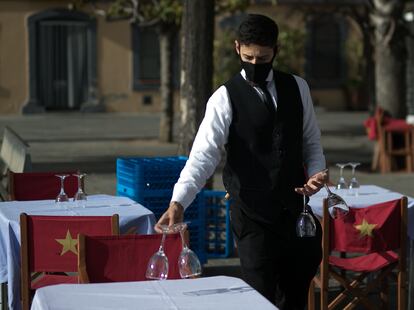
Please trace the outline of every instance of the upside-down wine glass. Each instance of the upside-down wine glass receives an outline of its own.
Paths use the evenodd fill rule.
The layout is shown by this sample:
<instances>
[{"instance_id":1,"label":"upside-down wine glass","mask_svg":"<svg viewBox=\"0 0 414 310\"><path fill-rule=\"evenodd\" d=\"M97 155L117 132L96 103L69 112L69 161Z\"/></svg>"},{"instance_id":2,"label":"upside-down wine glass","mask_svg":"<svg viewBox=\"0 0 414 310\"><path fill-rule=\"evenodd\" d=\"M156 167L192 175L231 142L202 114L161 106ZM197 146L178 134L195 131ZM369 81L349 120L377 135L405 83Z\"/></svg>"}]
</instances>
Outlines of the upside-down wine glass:
<instances>
[{"instance_id":1,"label":"upside-down wine glass","mask_svg":"<svg viewBox=\"0 0 414 310\"><path fill-rule=\"evenodd\" d=\"M352 168L352 176L351 180L349 184L349 194L351 195L358 196L359 192L360 185L355 175L355 173L356 167L360 165L360 163L356 162L352 162L348 163Z\"/></svg>"},{"instance_id":2,"label":"upside-down wine glass","mask_svg":"<svg viewBox=\"0 0 414 310\"><path fill-rule=\"evenodd\" d=\"M296 232L298 237L314 237L316 234L316 225L314 220L311 214L308 212L306 200L306 195L303 195L303 210L299 216L297 220L296 228Z\"/></svg>"},{"instance_id":3,"label":"upside-down wine glass","mask_svg":"<svg viewBox=\"0 0 414 310\"><path fill-rule=\"evenodd\" d=\"M87 194L83 191L82 186L82 179L87 175L84 173L81 173L77 174L73 174L73 176L76 176L78 180L78 189L73 199L77 206L83 208L87 207L86 206L87 198Z\"/></svg>"},{"instance_id":4,"label":"upside-down wine glass","mask_svg":"<svg viewBox=\"0 0 414 310\"><path fill-rule=\"evenodd\" d=\"M54 175L59 178L60 178L60 182L61 186L60 191L55 200L56 204L59 206L63 206L63 203L67 203L69 200L68 195L65 193L64 188L64 181L67 176L68 178L68 175Z\"/></svg>"},{"instance_id":5,"label":"upside-down wine glass","mask_svg":"<svg viewBox=\"0 0 414 310\"><path fill-rule=\"evenodd\" d=\"M192 278L201 275L202 271L201 264L197 256L188 246L185 240L184 233L187 227L187 223L177 223L173 225L174 231L178 231L180 234L182 242L182 250L180 254L178 259L178 263L179 271L181 278Z\"/></svg>"},{"instance_id":6,"label":"upside-down wine glass","mask_svg":"<svg viewBox=\"0 0 414 310\"><path fill-rule=\"evenodd\" d=\"M336 194L331 192L327 184L325 183L324 185L326 190L328 194L327 198L328 206L328 210L332 218L336 219L344 216L349 212L349 208L347 204L344 199L340 196Z\"/></svg>"},{"instance_id":7,"label":"upside-down wine glass","mask_svg":"<svg viewBox=\"0 0 414 310\"><path fill-rule=\"evenodd\" d=\"M164 244L167 233L169 229L167 225L160 225L162 230L162 237L160 246L157 252L152 255L148 263L146 271L146 278L150 279L159 280L166 280L168 276L168 269L169 265L168 263L168 259L164 251Z\"/></svg>"},{"instance_id":8,"label":"upside-down wine glass","mask_svg":"<svg viewBox=\"0 0 414 310\"><path fill-rule=\"evenodd\" d=\"M343 176L343 169L349 164L345 163L337 163L336 166L338 166L340 169L340 176L337 184L336 187L337 190L348 189L348 186L346 182L344 177Z\"/></svg>"}]
</instances>

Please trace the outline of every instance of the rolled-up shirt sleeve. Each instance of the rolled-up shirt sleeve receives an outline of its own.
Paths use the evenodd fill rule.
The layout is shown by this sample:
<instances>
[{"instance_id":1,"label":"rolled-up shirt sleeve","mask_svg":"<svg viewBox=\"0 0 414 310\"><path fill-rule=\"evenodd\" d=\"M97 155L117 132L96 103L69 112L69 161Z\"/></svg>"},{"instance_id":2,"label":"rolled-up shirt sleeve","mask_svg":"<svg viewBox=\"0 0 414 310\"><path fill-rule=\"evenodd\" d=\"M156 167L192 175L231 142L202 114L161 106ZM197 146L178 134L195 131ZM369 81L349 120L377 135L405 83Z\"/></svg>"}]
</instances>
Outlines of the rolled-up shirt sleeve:
<instances>
[{"instance_id":1,"label":"rolled-up shirt sleeve","mask_svg":"<svg viewBox=\"0 0 414 310\"><path fill-rule=\"evenodd\" d=\"M232 119L232 115L231 106L227 90L223 85L210 97L207 103L205 115L196 135L187 163L181 172L179 180L175 184L171 201L179 202L184 208L188 207L194 199L197 194L204 186L208 178L210 178L214 172L221 159L221 156L224 146L227 142L229 129Z\"/></svg>"},{"instance_id":2,"label":"rolled-up shirt sleeve","mask_svg":"<svg viewBox=\"0 0 414 310\"><path fill-rule=\"evenodd\" d=\"M300 90L303 107L303 157L307 172L309 177L325 169L326 164L320 139L321 135L320 130L318 126L308 85L305 80L299 77L295 76L297 82Z\"/></svg>"}]
</instances>

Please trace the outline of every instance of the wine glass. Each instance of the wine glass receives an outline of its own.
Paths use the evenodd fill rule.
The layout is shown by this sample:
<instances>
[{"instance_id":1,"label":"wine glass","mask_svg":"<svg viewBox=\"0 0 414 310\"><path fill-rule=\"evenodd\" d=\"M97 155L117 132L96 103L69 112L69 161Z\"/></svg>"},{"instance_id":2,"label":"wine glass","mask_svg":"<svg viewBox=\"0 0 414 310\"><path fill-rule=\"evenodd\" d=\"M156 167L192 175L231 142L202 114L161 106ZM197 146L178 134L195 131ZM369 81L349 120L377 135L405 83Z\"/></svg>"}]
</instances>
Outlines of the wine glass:
<instances>
[{"instance_id":1,"label":"wine glass","mask_svg":"<svg viewBox=\"0 0 414 310\"><path fill-rule=\"evenodd\" d=\"M358 196L358 192L360 187L360 185L355 175L355 173L356 167L360 165L360 163L356 162L352 162L348 163L352 168L352 176L351 180L349 184L349 194L352 195Z\"/></svg>"},{"instance_id":2,"label":"wine glass","mask_svg":"<svg viewBox=\"0 0 414 310\"><path fill-rule=\"evenodd\" d=\"M164 244L167 233L169 229L167 225L160 225L162 232L162 237L160 246L157 252L152 255L148 263L146 271L146 278L150 279L159 280L166 280L168 276L168 267L169 269L168 259L164 251Z\"/></svg>"},{"instance_id":3,"label":"wine glass","mask_svg":"<svg viewBox=\"0 0 414 310\"><path fill-rule=\"evenodd\" d=\"M314 237L316 234L316 225L314 219L310 213L308 211L306 201L306 195L303 195L303 210L299 216L297 220L296 227L296 232L298 237Z\"/></svg>"},{"instance_id":4,"label":"wine glass","mask_svg":"<svg viewBox=\"0 0 414 310\"><path fill-rule=\"evenodd\" d=\"M178 259L179 271L181 278L190 278L195 277L201 275L202 271L201 264L196 254L190 249L188 247L184 237L184 233L187 227L187 223L177 223L173 225L174 231L179 232L181 237L183 247Z\"/></svg>"},{"instance_id":5,"label":"wine glass","mask_svg":"<svg viewBox=\"0 0 414 310\"><path fill-rule=\"evenodd\" d=\"M337 163L336 166L338 166L340 169L340 176L337 184L336 187L337 190L348 189L348 186L346 182L344 177L343 176L343 169L349 164L345 163Z\"/></svg>"},{"instance_id":6,"label":"wine glass","mask_svg":"<svg viewBox=\"0 0 414 310\"><path fill-rule=\"evenodd\" d=\"M327 184L325 182L325 189L327 190L328 194L327 198L328 206L328 210L332 218L336 219L344 216L349 212L349 208L347 204L344 199L340 196L331 192Z\"/></svg>"},{"instance_id":7,"label":"wine glass","mask_svg":"<svg viewBox=\"0 0 414 310\"><path fill-rule=\"evenodd\" d=\"M55 200L56 204L59 206L63 206L63 203L67 203L69 200L68 195L65 193L64 188L64 181L67 176L68 178L68 175L54 175L59 178L60 178L60 180L61 186L60 191Z\"/></svg>"},{"instance_id":8,"label":"wine glass","mask_svg":"<svg viewBox=\"0 0 414 310\"><path fill-rule=\"evenodd\" d=\"M78 174L73 174L73 176L76 176L78 180L78 189L73 199L76 203L78 207L85 208L86 206L87 198L87 194L83 191L82 186L82 178L83 178L87 175L84 173L80 173Z\"/></svg>"}]
</instances>

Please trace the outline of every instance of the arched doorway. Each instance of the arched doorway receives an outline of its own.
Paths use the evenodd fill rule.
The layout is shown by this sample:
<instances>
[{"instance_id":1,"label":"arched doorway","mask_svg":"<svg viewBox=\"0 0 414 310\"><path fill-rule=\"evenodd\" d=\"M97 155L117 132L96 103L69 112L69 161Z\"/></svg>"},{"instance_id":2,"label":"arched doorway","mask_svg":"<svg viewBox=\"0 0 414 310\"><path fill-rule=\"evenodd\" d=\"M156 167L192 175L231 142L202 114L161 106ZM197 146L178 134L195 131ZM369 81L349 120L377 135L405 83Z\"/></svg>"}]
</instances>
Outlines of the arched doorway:
<instances>
[{"instance_id":1,"label":"arched doorway","mask_svg":"<svg viewBox=\"0 0 414 310\"><path fill-rule=\"evenodd\" d=\"M29 39L29 100L23 108L23 113L30 113L42 111L56 111L79 110L96 102L95 94L96 90L96 25L95 20L85 13L63 9L52 9L35 14L29 17L28 21Z\"/></svg>"}]
</instances>

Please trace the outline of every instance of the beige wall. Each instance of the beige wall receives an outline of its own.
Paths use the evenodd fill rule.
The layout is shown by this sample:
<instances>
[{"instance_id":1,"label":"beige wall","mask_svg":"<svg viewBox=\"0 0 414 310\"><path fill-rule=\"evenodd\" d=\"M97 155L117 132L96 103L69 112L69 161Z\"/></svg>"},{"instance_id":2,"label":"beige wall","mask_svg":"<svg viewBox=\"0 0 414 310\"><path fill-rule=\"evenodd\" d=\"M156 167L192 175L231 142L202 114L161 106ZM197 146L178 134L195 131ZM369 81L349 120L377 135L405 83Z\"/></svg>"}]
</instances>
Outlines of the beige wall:
<instances>
[{"instance_id":1,"label":"beige wall","mask_svg":"<svg viewBox=\"0 0 414 310\"><path fill-rule=\"evenodd\" d=\"M131 47L131 27L128 21L107 22L102 18L98 18L97 48L98 68L98 85L100 96L104 97L105 106L108 111L139 112L154 112L159 111L159 91L134 91L132 87L133 69L133 59ZM152 96L152 105L142 105L143 97L147 95Z\"/></svg>"},{"instance_id":2,"label":"beige wall","mask_svg":"<svg viewBox=\"0 0 414 310\"><path fill-rule=\"evenodd\" d=\"M98 94L103 100L106 110L113 112L156 112L160 111L159 102L159 91L133 91L132 86L132 75L133 63L131 47L131 34L130 25L127 21L107 22L102 18L97 18L97 60ZM20 113L22 107L28 98L28 47L27 18L33 14L51 8L67 6L70 1L28 1L0 1L0 114ZM297 27L304 27L303 19L297 11L281 6L273 7L255 6L250 8L248 12L265 14L276 19L281 24L287 24ZM345 105L343 91L338 89L313 91L312 94L316 104L333 109L343 109ZM143 96L152 96L152 105L143 105ZM177 107L178 92L175 97Z\"/></svg>"},{"instance_id":3,"label":"beige wall","mask_svg":"<svg viewBox=\"0 0 414 310\"><path fill-rule=\"evenodd\" d=\"M125 112L150 112L159 111L159 96L158 91L141 92L133 91L132 86L132 59L130 25L127 21L106 23L101 17L97 19L97 59L98 91L100 98L104 98L106 111ZM21 113L22 107L28 99L28 93L29 89L28 80L29 75L27 18L33 14L51 8L66 7L70 1L0 1L0 114L14 114ZM142 99L144 95L151 95L153 99L153 105L142 105Z\"/></svg>"}]
</instances>

